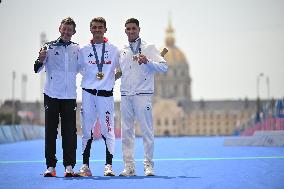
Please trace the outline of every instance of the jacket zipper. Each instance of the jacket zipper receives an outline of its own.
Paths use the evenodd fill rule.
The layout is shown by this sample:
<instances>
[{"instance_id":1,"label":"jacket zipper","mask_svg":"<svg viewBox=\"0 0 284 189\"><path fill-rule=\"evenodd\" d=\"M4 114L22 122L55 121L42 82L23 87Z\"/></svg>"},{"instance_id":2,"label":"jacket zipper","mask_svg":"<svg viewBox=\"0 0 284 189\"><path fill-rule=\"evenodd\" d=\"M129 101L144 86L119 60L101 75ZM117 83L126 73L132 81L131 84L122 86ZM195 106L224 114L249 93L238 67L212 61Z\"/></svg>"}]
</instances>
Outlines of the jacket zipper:
<instances>
[{"instance_id":1,"label":"jacket zipper","mask_svg":"<svg viewBox=\"0 0 284 189\"><path fill-rule=\"evenodd\" d=\"M65 60L64 58L65 62L65 96L67 96L68 82L68 58L67 47L66 45L64 51L65 49Z\"/></svg>"}]
</instances>

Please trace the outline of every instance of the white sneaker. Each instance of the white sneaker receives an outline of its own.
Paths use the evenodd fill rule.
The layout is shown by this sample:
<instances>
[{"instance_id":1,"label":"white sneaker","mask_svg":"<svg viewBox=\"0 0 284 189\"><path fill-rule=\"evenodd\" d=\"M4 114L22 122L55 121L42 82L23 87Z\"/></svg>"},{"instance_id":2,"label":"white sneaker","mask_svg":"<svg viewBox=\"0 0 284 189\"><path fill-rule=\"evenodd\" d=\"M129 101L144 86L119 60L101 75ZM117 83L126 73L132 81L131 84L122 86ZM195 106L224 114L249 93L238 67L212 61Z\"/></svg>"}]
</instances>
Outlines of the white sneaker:
<instances>
[{"instance_id":1,"label":"white sneaker","mask_svg":"<svg viewBox=\"0 0 284 189\"><path fill-rule=\"evenodd\" d=\"M154 171L153 166L149 164L145 164L144 167L144 172L145 176L154 176L155 175Z\"/></svg>"},{"instance_id":2,"label":"white sneaker","mask_svg":"<svg viewBox=\"0 0 284 189\"><path fill-rule=\"evenodd\" d=\"M78 176L73 170L73 169L71 165L68 165L68 167L67 165L64 173L64 177L77 177Z\"/></svg>"},{"instance_id":3,"label":"white sneaker","mask_svg":"<svg viewBox=\"0 0 284 189\"><path fill-rule=\"evenodd\" d=\"M119 176L136 176L136 172L134 167L128 166L129 167L125 167L125 169L121 172Z\"/></svg>"},{"instance_id":4,"label":"white sneaker","mask_svg":"<svg viewBox=\"0 0 284 189\"><path fill-rule=\"evenodd\" d=\"M115 176L115 174L112 169L112 165L108 164L105 166L104 172L104 176Z\"/></svg>"},{"instance_id":5,"label":"white sneaker","mask_svg":"<svg viewBox=\"0 0 284 189\"><path fill-rule=\"evenodd\" d=\"M83 164L80 169L78 173L76 173L80 176L86 177L87 176L92 176L92 173L90 169L87 164Z\"/></svg>"},{"instance_id":6,"label":"white sneaker","mask_svg":"<svg viewBox=\"0 0 284 189\"><path fill-rule=\"evenodd\" d=\"M44 177L56 177L56 171L54 167L48 167L48 168L44 173Z\"/></svg>"}]
</instances>

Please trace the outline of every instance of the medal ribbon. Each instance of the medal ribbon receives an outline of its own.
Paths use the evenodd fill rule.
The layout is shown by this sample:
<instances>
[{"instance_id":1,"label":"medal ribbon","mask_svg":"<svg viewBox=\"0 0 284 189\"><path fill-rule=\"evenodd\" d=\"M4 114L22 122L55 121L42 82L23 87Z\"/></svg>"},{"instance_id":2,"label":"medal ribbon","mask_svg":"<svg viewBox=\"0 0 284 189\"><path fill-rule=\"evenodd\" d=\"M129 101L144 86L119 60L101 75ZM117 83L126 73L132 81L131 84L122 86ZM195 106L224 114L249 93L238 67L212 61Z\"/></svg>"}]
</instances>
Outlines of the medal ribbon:
<instances>
[{"instance_id":1,"label":"medal ribbon","mask_svg":"<svg viewBox=\"0 0 284 189\"><path fill-rule=\"evenodd\" d=\"M96 62L98 69L99 72L102 72L102 70L104 62L105 45L105 42L103 42L102 53L101 58L101 62L99 61L96 49L95 44L92 45L94 53L96 60Z\"/></svg>"},{"instance_id":2,"label":"medal ribbon","mask_svg":"<svg viewBox=\"0 0 284 189\"><path fill-rule=\"evenodd\" d=\"M130 44L131 51L132 51L134 55L138 54L138 52L141 53L141 47L140 49L141 43L141 38L139 38L137 42L138 42L137 46L136 47L135 52L134 49L131 43Z\"/></svg>"}]
</instances>

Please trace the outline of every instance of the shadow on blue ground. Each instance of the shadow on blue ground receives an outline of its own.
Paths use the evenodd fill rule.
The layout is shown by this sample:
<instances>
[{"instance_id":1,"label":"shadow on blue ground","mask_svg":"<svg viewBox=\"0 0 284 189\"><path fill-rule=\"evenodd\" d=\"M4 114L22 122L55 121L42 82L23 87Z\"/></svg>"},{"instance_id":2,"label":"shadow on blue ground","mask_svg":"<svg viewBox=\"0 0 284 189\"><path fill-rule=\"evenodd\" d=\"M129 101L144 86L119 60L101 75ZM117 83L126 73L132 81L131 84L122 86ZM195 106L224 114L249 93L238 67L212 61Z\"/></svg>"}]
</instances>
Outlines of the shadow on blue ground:
<instances>
[{"instance_id":1,"label":"shadow on blue ground","mask_svg":"<svg viewBox=\"0 0 284 189\"><path fill-rule=\"evenodd\" d=\"M118 176L114 177L96 176L93 176L89 177L75 177L71 178L59 177L56 178L64 178L64 180L113 180L115 179L122 180L137 179L135 180L148 179L154 179L152 180L159 179L171 179L182 178L187 179L200 178L202 177L193 177L179 176L175 177L165 176L134 176L124 177Z\"/></svg>"}]
</instances>

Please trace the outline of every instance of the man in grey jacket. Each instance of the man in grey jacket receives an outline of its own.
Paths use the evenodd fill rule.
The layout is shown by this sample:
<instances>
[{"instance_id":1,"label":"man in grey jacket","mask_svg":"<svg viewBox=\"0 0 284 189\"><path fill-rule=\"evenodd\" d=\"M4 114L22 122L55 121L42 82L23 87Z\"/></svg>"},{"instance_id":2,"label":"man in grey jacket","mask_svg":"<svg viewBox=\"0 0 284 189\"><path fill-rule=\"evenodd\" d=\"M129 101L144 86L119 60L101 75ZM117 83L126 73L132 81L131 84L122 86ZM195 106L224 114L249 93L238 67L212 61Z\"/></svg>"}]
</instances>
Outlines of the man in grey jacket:
<instances>
[{"instance_id":1,"label":"man in grey jacket","mask_svg":"<svg viewBox=\"0 0 284 189\"><path fill-rule=\"evenodd\" d=\"M121 50L120 59L120 68L122 72L121 81L121 113L122 135L122 143L123 159L125 168L120 174L120 176L136 176L134 156L134 139L135 141L134 125L135 117L141 128L143 138L144 152L144 172L146 176L154 176L154 164L153 160L154 144L154 134L152 116L152 96L154 92L154 76L155 72L166 72L168 68L166 62L156 47L144 41L139 37L140 29L138 20L134 18L129 18L125 24L125 33L127 34L129 43Z\"/></svg>"},{"instance_id":2,"label":"man in grey jacket","mask_svg":"<svg viewBox=\"0 0 284 189\"><path fill-rule=\"evenodd\" d=\"M60 115L61 121L62 147L63 149L63 164L65 167L64 177L69 177L78 176L74 173L73 168L76 163L76 150L77 146L76 123L76 76L79 70L78 59L79 45L70 41L75 32L76 24L72 18L69 17L62 20L59 28L60 36L57 40L46 43L39 53L39 56L34 65L34 72L39 73L45 66L46 78L44 90L45 126L45 156L47 169L44 174L44 177L55 177L56 173L55 169L57 161L56 154L56 143L58 124Z\"/></svg>"}]
</instances>

